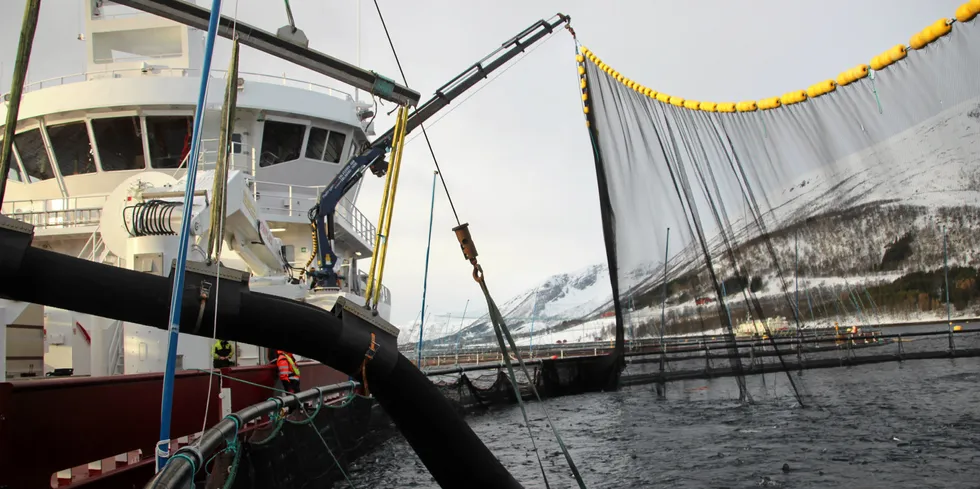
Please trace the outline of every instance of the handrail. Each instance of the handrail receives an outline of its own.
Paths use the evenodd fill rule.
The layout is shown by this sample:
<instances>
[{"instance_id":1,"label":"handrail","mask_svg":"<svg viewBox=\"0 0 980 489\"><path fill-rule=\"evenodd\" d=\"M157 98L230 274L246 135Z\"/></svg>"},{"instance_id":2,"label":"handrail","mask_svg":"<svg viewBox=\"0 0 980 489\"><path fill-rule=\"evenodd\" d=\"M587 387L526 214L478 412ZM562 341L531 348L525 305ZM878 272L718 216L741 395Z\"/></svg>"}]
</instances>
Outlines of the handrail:
<instances>
[{"instance_id":1,"label":"handrail","mask_svg":"<svg viewBox=\"0 0 980 489\"><path fill-rule=\"evenodd\" d=\"M191 444L177 450L160 472L147 484L146 488L175 488L186 487L192 482L196 471L204 467L210 456L217 451L221 444L238 436L239 430L248 423L284 407L295 407L301 403L319 399L321 403L327 403L324 395L337 393L347 390L352 391L360 384L355 381L315 388L298 393L279 396L250 406L242 410L227 416L205 432Z\"/></svg>"},{"instance_id":2,"label":"handrail","mask_svg":"<svg viewBox=\"0 0 980 489\"><path fill-rule=\"evenodd\" d=\"M139 68L121 69L81 72L46 79L29 83L24 86L23 93L69 84L112 78L124 78L116 75L141 73L141 76L168 77L185 77L199 75L201 69L158 67L152 69L152 74L145 73ZM270 83L275 81L282 85L321 93L344 100L354 100L350 94L342 90L313 82L289 77L272 75L264 73L246 72L239 72L238 76L246 80L251 79L259 83ZM222 78L227 77L227 70L211 70L211 76ZM0 98L8 94L2 93ZM129 61L139 61L135 58Z\"/></svg>"},{"instance_id":3,"label":"handrail","mask_svg":"<svg viewBox=\"0 0 980 489\"><path fill-rule=\"evenodd\" d=\"M324 186L309 186L254 180L255 186L272 187L272 192L283 192L288 199L288 204L285 208L257 205L260 209L273 213L285 214L291 217L296 216L306 216L309 209L318 201L318 197L323 190ZM365 216L349 198L344 197L342 201L345 205L339 205L336 216L349 224L354 233L366 243L369 247L373 245L375 237L376 226ZM294 200L307 201L309 205L298 207L294 205ZM284 196L275 193L275 197Z\"/></svg>"}]
</instances>

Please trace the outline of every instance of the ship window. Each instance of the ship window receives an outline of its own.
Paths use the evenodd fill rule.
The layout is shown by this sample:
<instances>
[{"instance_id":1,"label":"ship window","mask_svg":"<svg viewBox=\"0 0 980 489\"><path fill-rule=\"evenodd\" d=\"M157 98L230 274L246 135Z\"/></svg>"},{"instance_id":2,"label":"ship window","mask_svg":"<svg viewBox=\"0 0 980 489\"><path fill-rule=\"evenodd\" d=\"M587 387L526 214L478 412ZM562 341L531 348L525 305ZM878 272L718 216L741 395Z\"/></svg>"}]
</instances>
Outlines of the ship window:
<instances>
[{"instance_id":1,"label":"ship window","mask_svg":"<svg viewBox=\"0 0 980 489\"><path fill-rule=\"evenodd\" d=\"M329 132L328 130L316 127L311 127L307 143L305 157L310 159L321 160L326 144Z\"/></svg>"},{"instance_id":2,"label":"ship window","mask_svg":"<svg viewBox=\"0 0 980 489\"><path fill-rule=\"evenodd\" d=\"M236 133L231 134L232 148L232 154L243 154L243 141L242 134Z\"/></svg>"},{"instance_id":3,"label":"ship window","mask_svg":"<svg viewBox=\"0 0 980 489\"><path fill-rule=\"evenodd\" d=\"M147 132L151 164L152 168L177 168L181 166L190 150L191 135L193 127L193 118L189 116L150 116L146 118Z\"/></svg>"},{"instance_id":4,"label":"ship window","mask_svg":"<svg viewBox=\"0 0 980 489\"><path fill-rule=\"evenodd\" d=\"M274 121L265 121L261 148L260 167L265 167L298 159L306 131L306 126L297 124Z\"/></svg>"},{"instance_id":5,"label":"ship window","mask_svg":"<svg viewBox=\"0 0 980 489\"><path fill-rule=\"evenodd\" d=\"M84 122L79 121L60 125L53 125L46 128L57 163L63 177L96 172L96 168L93 151L90 143L86 126Z\"/></svg>"},{"instance_id":6,"label":"ship window","mask_svg":"<svg viewBox=\"0 0 980 489\"><path fill-rule=\"evenodd\" d=\"M50 161L41 135L39 129L33 129L16 135L14 141L16 145L29 181L41 181L53 178L55 175Z\"/></svg>"},{"instance_id":7,"label":"ship window","mask_svg":"<svg viewBox=\"0 0 980 489\"><path fill-rule=\"evenodd\" d=\"M306 158L319 160L336 163L340 161L346 140L345 134L316 127L311 127L307 142L307 146L305 156Z\"/></svg>"},{"instance_id":8,"label":"ship window","mask_svg":"<svg viewBox=\"0 0 980 489\"><path fill-rule=\"evenodd\" d=\"M143 154L143 132L139 117L113 117L106 119L92 119L92 133L95 137L95 144L99 149L99 160L102 164L102 171L135 170L141 170L146 167Z\"/></svg>"},{"instance_id":9,"label":"ship window","mask_svg":"<svg viewBox=\"0 0 980 489\"><path fill-rule=\"evenodd\" d=\"M328 138L326 150L323 159L325 161L336 163L340 162L346 139L346 135L342 133L331 131Z\"/></svg>"}]
</instances>

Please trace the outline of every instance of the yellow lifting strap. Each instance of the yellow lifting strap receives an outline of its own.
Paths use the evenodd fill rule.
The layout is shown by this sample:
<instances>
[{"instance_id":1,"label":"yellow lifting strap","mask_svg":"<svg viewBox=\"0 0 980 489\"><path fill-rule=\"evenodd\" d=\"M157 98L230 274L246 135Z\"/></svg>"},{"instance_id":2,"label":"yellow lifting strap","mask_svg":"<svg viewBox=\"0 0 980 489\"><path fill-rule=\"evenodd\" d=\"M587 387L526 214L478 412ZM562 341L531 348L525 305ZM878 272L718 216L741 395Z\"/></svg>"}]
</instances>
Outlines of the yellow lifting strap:
<instances>
[{"instance_id":1,"label":"yellow lifting strap","mask_svg":"<svg viewBox=\"0 0 980 489\"><path fill-rule=\"evenodd\" d=\"M373 298L375 310L379 302L386 254L401 163L407 126L408 108L404 106L399 108L393 136L391 152L392 156L388 166L379 217L365 293L366 305L370 305Z\"/></svg>"}]
</instances>

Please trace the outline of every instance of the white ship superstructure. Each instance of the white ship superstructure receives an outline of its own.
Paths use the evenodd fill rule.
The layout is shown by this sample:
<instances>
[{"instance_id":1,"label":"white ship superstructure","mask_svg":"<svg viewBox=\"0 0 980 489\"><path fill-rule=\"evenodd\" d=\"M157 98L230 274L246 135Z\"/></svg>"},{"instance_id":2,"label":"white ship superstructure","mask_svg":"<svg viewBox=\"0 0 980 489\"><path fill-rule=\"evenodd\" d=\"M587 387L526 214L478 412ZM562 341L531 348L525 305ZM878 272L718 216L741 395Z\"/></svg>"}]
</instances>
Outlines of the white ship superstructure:
<instances>
[{"instance_id":1,"label":"white ship superstructure","mask_svg":"<svg viewBox=\"0 0 980 489\"><path fill-rule=\"evenodd\" d=\"M84 16L87 72L29 84L23 97L14 142L14 155L2 213L36 226L34 246L143 272L167 275L177 251L180 209L168 218L155 216L173 227L141 233L131 208L148 201L181 202L201 72L202 31L100 0L85 1ZM339 295L362 304L367 275L357 269L359 260L370 259L376 226L353 205L361 184L356 184L336 210L334 250L338 256L337 271L344 279L337 289L313 291L298 276L309 265L313 249L308 212L323 189L355 151L368 142L372 106L331 87L274 76L248 73L244 65L235 83L238 91L233 133L222 265L252 273L251 289L309 302L329 310ZM166 358L167 333L154 328L48 308L36 305L0 303L0 321L25 327L7 329L7 377L33 372L40 376L54 368L73 368L75 375L105 375L163 371ZM220 112L226 81L224 71L212 70L202 133L190 260L203 261L202 240L206 242L212 177L217 157ZM209 368L211 340L181 334L178 367ZM239 365L264 364L264 353L254 346L242 345ZM378 312L386 320L390 312L390 291L383 287ZM285 271L276 264L283 259L294 269ZM43 358L37 343L43 334ZM0 120L6 115L6 105L1 105Z\"/></svg>"}]
</instances>

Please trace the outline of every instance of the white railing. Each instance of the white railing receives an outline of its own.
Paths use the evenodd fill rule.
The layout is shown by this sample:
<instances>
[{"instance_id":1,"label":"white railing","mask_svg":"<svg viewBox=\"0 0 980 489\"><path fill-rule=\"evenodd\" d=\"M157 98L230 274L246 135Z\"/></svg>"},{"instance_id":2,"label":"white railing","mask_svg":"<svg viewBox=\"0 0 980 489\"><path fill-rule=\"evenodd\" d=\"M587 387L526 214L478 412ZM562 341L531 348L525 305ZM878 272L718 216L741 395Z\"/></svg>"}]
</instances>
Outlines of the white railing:
<instances>
[{"instance_id":1,"label":"white railing","mask_svg":"<svg viewBox=\"0 0 980 489\"><path fill-rule=\"evenodd\" d=\"M97 225L100 223L102 208L107 197L104 195L63 199L9 201L2 205L2 213L7 216L33 225L37 228L62 228Z\"/></svg>"},{"instance_id":2,"label":"white railing","mask_svg":"<svg viewBox=\"0 0 980 489\"><path fill-rule=\"evenodd\" d=\"M324 186L304 186L258 181L253 183L256 194L257 207L265 214L278 215L292 217L306 217L310 209L318 202L320 193L324 190ZM335 221L341 221L346 222L348 228L369 247L373 247L376 233L376 227L350 200L344 197L335 210Z\"/></svg>"},{"instance_id":3,"label":"white railing","mask_svg":"<svg viewBox=\"0 0 980 489\"><path fill-rule=\"evenodd\" d=\"M153 67L148 73L139 68L120 69L86 72L66 75L29 83L24 86L24 93L57 86L109 78L117 78L143 76L148 77L178 77L199 76L201 69L193 69L162 67ZM279 85L308 90L345 100L354 100L350 94L342 90L309 81L280 76L249 72L239 72L238 77L248 81ZM211 70L211 77L222 79L227 78L227 70ZM139 61L134 59L125 61ZM6 92L3 97L7 96Z\"/></svg>"}]
</instances>

